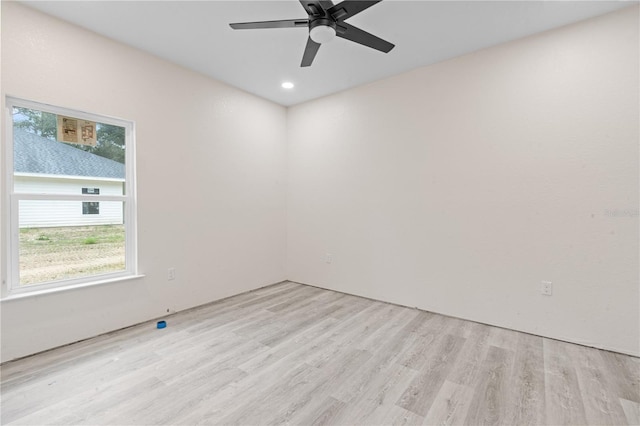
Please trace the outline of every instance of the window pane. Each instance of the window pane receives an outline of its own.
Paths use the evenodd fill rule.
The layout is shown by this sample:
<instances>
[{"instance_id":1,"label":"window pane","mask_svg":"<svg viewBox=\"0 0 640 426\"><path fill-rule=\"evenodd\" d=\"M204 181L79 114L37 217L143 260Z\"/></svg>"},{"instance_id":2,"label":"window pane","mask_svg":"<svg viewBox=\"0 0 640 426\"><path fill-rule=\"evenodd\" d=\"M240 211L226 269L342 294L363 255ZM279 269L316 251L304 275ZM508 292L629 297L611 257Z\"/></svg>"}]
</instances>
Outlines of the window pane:
<instances>
[{"instance_id":1,"label":"window pane","mask_svg":"<svg viewBox=\"0 0 640 426\"><path fill-rule=\"evenodd\" d=\"M14 132L14 192L20 193L66 194L70 193L79 194L82 188L97 188L100 194L122 195L125 179L125 127L95 123L96 135L95 146L78 143L67 143L58 141L58 115L26 108L14 107L13 112Z\"/></svg>"},{"instance_id":2,"label":"window pane","mask_svg":"<svg viewBox=\"0 0 640 426\"><path fill-rule=\"evenodd\" d=\"M42 200L21 200L19 207L19 270L21 286L116 272L125 270L125 231L123 221L123 212L124 202L100 201L99 213L83 215L83 201Z\"/></svg>"},{"instance_id":3,"label":"window pane","mask_svg":"<svg viewBox=\"0 0 640 426\"><path fill-rule=\"evenodd\" d=\"M26 228L57 227L71 226L123 224L123 203L119 201L102 201L98 202L72 201L52 200L21 200L19 206L19 228Z\"/></svg>"},{"instance_id":4,"label":"window pane","mask_svg":"<svg viewBox=\"0 0 640 426\"><path fill-rule=\"evenodd\" d=\"M79 282L93 282L116 276L121 277L136 274L135 213L128 208L135 204L134 192L127 189L135 187L133 163L128 162L125 169L126 149L133 150L133 122L6 97L11 108L13 125L8 129L12 135L12 167L7 167L11 184L9 256L12 272L8 285L9 291L16 290L32 291L39 288L54 288ZM53 284L42 287L37 285Z\"/></svg>"},{"instance_id":5,"label":"window pane","mask_svg":"<svg viewBox=\"0 0 640 426\"><path fill-rule=\"evenodd\" d=\"M100 209L99 211L100 203L98 202L84 202L82 203L83 215L94 214L100 214Z\"/></svg>"}]
</instances>

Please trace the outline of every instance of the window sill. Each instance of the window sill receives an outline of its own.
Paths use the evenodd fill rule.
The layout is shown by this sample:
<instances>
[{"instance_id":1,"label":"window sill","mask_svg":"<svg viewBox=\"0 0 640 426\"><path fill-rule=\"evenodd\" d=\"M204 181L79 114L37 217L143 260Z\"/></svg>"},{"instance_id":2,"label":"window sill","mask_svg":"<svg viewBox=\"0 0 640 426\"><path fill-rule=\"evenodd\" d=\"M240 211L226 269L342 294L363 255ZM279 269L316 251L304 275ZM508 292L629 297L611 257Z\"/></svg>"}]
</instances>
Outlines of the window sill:
<instances>
[{"instance_id":1,"label":"window sill","mask_svg":"<svg viewBox=\"0 0 640 426\"><path fill-rule=\"evenodd\" d=\"M57 293L89 287L132 280L144 278L145 274L138 274L134 275L131 275L120 277L94 281L61 287L38 290L36 290L25 292L10 294L0 299L0 302L5 302L39 296Z\"/></svg>"}]
</instances>

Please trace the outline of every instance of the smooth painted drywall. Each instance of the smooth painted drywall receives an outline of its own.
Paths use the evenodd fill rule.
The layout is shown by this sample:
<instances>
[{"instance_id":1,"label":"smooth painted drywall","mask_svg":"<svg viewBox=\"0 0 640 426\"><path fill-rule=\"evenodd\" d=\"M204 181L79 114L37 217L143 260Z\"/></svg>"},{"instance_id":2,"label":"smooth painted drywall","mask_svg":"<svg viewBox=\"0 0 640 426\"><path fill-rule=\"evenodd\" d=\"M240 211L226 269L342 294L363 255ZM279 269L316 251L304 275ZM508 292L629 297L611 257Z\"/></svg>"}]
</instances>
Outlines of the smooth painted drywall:
<instances>
[{"instance_id":1,"label":"smooth painted drywall","mask_svg":"<svg viewBox=\"0 0 640 426\"><path fill-rule=\"evenodd\" d=\"M139 268L143 279L15 300L2 300L2 361L8 360L144 321L164 314L198 305L285 279L286 191L286 112L284 108L147 54L11 2L2 2L2 96L7 95L134 121L136 128L137 158ZM176 267L176 281L167 281L167 267ZM6 215L6 203L2 204L2 213Z\"/></svg>"},{"instance_id":2,"label":"smooth painted drywall","mask_svg":"<svg viewBox=\"0 0 640 426\"><path fill-rule=\"evenodd\" d=\"M554 338L639 355L638 207L639 79L638 7L632 8L489 49L290 108L288 112L288 278L292 280ZM553 281L553 296L543 296L540 291L541 280ZM332 263L325 263L325 254L332 254Z\"/></svg>"}]
</instances>

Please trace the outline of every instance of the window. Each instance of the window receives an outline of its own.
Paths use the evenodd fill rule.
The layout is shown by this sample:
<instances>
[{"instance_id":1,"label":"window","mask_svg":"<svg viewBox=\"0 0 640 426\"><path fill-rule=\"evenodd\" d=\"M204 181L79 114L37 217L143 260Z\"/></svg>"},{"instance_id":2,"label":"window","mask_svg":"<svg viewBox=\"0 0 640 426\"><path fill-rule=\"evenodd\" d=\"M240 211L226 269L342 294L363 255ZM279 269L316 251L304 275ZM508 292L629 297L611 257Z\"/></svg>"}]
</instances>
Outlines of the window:
<instances>
[{"instance_id":1,"label":"window","mask_svg":"<svg viewBox=\"0 0 640 426\"><path fill-rule=\"evenodd\" d=\"M95 214L99 214L99 202L89 201L91 202L82 202L82 214L84 215ZM100 195L100 188L90 188L82 187L82 194L91 194Z\"/></svg>"},{"instance_id":2,"label":"window","mask_svg":"<svg viewBox=\"0 0 640 426\"><path fill-rule=\"evenodd\" d=\"M9 214L8 293L21 293L37 290L78 285L137 275L135 187L133 123L126 121L13 98L7 98L8 138L6 162Z\"/></svg>"},{"instance_id":3,"label":"window","mask_svg":"<svg viewBox=\"0 0 640 426\"><path fill-rule=\"evenodd\" d=\"M99 211L99 202L82 202L82 205L83 215L97 214L101 213Z\"/></svg>"}]
</instances>

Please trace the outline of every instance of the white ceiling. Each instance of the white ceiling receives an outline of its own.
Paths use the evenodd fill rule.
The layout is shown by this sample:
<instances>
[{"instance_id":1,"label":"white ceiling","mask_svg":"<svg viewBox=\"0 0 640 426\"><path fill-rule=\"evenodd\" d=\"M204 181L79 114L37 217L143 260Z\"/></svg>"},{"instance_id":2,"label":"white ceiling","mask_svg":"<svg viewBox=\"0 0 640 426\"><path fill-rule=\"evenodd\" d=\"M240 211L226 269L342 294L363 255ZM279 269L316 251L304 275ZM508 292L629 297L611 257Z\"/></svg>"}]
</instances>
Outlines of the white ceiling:
<instances>
[{"instance_id":1,"label":"white ceiling","mask_svg":"<svg viewBox=\"0 0 640 426\"><path fill-rule=\"evenodd\" d=\"M397 45L390 53L386 54L338 38L321 47L311 68L299 68L307 37L306 28L247 30L231 30L228 24L232 22L307 18L305 11L297 0L277 1L264 0L236 1L26 1L27 5L204 74L283 105L288 106L440 61L609 12L638 3L634 1L479 1L422 1L384 0L347 21ZM284 90L280 85L285 80L295 82L296 88Z\"/></svg>"}]
</instances>

